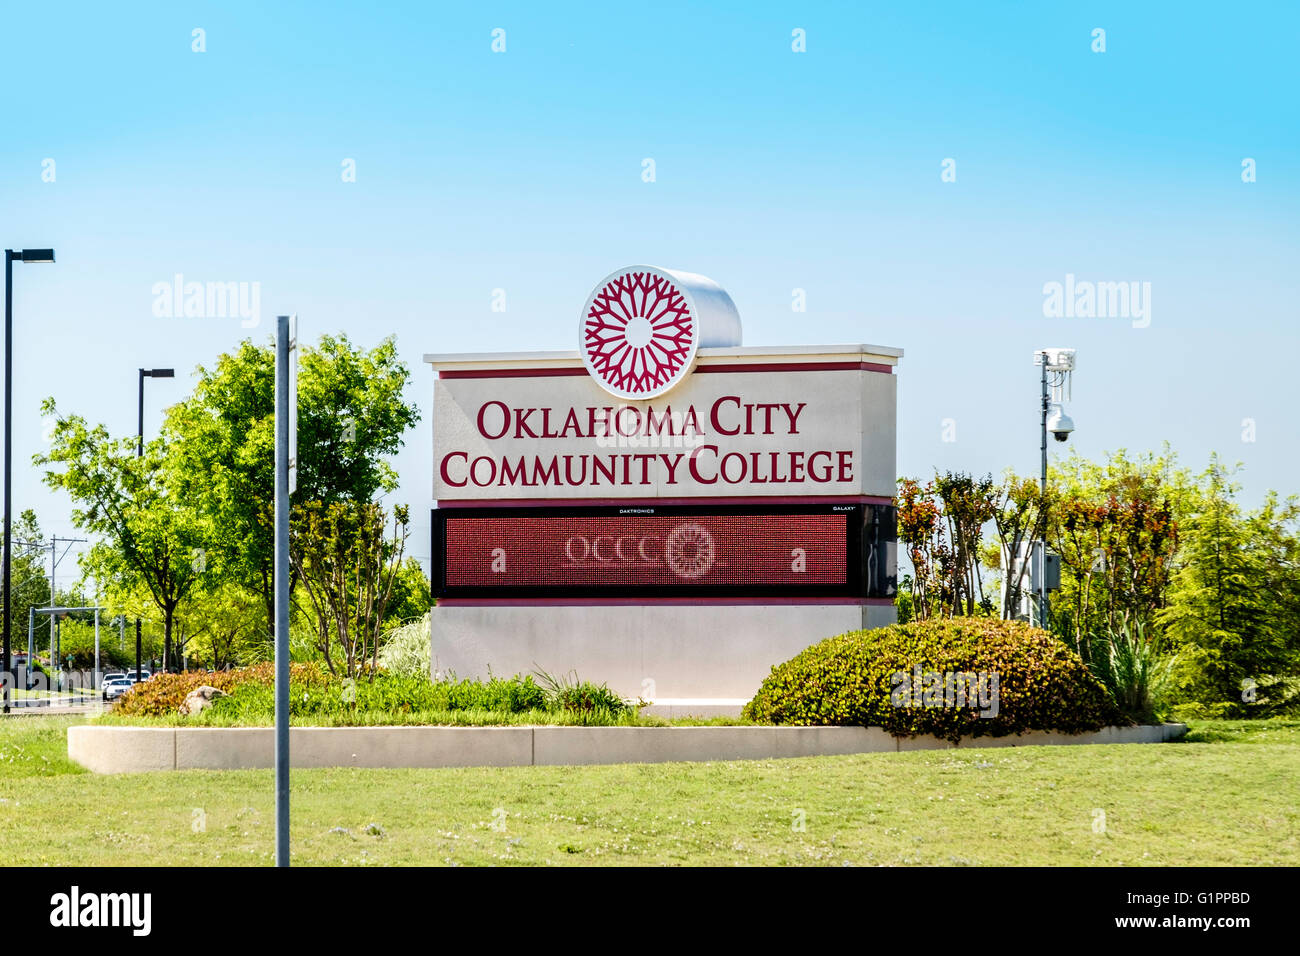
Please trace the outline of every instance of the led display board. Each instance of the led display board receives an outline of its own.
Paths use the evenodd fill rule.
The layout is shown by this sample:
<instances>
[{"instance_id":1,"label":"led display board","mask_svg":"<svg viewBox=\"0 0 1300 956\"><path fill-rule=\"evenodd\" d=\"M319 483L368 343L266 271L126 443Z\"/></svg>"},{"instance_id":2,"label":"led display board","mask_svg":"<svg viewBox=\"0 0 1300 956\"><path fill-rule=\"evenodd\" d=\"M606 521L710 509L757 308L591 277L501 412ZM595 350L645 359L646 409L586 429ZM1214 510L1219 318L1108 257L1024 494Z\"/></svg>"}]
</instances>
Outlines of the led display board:
<instances>
[{"instance_id":1,"label":"led display board","mask_svg":"<svg viewBox=\"0 0 1300 956\"><path fill-rule=\"evenodd\" d=\"M457 507L434 509L432 523L433 587L436 598L531 598L814 597L889 598L895 594L895 512L891 506L860 502L807 504L701 505L628 504L595 506Z\"/></svg>"}]
</instances>

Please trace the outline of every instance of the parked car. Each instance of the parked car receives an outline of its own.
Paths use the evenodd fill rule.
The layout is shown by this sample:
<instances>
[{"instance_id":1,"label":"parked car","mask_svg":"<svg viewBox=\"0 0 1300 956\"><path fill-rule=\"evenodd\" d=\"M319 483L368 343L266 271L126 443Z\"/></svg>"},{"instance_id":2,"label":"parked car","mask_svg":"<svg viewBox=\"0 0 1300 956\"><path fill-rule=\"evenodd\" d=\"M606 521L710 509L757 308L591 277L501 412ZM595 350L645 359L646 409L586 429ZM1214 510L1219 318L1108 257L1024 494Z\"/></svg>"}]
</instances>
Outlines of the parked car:
<instances>
[{"instance_id":1,"label":"parked car","mask_svg":"<svg viewBox=\"0 0 1300 956\"><path fill-rule=\"evenodd\" d=\"M107 701L115 701L135 684L134 678L123 675L106 679L102 687L103 699Z\"/></svg>"},{"instance_id":2,"label":"parked car","mask_svg":"<svg viewBox=\"0 0 1300 956\"><path fill-rule=\"evenodd\" d=\"M106 685L108 681L115 678L128 679L134 682L136 675L134 668L129 668L125 670L117 670L110 672L104 674L101 681L101 686ZM151 673L148 668L141 668L140 675L140 680L143 681L150 679Z\"/></svg>"}]
</instances>

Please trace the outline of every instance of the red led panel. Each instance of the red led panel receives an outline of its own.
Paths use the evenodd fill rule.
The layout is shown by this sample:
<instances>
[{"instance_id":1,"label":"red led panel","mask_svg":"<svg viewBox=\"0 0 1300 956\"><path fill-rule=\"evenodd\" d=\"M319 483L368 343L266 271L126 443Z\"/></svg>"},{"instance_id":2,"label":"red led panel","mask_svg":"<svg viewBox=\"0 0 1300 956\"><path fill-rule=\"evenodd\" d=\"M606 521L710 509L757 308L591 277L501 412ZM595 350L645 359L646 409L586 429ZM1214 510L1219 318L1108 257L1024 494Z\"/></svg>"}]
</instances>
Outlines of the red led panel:
<instances>
[{"instance_id":1,"label":"red led panel","mask_svg":"<svg viewBox=\"0 0 1300 956\"><path fill-rule=\"evenodd\" d=\"M535 516L524 515L445 517L444 585L450 591L465 588L554 588L587 591L656 589L725 591L768 586L843 586L849 581L848 514L628 514Z\"/></svg>"},{"instance_id":2,"label":"red led panel","mask_svg":"<svg viewBox=\"0 0 1300 956\"><path fill-rule=\"evenodd\" d=\"M896 513L890 504L832 501L660 505L652 502L601 505L465 506L432 510L432 588L438 599L506 600L568 598L616 599L777 598L892 598L896 591Z\"/></svg>"}]
</instances>

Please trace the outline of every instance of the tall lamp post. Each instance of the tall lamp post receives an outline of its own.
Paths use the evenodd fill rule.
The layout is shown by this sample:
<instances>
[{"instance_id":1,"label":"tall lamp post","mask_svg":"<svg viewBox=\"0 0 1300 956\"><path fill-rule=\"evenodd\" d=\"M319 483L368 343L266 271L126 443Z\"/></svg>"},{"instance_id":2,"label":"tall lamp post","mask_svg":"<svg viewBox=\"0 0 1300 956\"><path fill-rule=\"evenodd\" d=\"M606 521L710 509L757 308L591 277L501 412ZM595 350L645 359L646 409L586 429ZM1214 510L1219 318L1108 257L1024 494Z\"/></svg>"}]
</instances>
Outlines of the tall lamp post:
<instances>
[{"instance_id":1,"label":"tall lamp post","mask_svg":"<svg viewBox=\"0 0 1300 956\"><path fill-rule=\"evenodd\" d=\"M137 454L138 459L143 456L144 382L145 378L173 378L175 374L174 368L158 368L150 369L140 368L138 382L138 431ZM136 683L141 680L142 632L141 625L141 620L137 617L135 622L136 640Z\"/></svg>"},{"instance_id":2,"label":"tall lamp post","mask_svg":"<svg viewBox=\"0 0 1300 956\"><path fill-rule=\"evenodd\" d=\"M19 251L5 249L5 331L4 450L3 454L4 486L3 568L2 577L4 617L3 626L3 690L3 713L10 713L11 638L10 628L11 606L11 499L12 475L12 262L36 263L55 262L54 249L24 249Z\"/></svg>"},{"instance_id":3,"label":"tall lamp post","mask_svg":"<svg viewBox=\"0 0 1300 956\"><path fill-rule=\"evenodd\" d=\"M1037 567L1038 625L1045 629L1048 625L1047 570L1047 436L1050 431L1057 442L1066 442L1074 429L1073 420L1063 411L1062 396L1069 395L1075 363L1076 350L1068 348L1051 348L1035 352L1034 361L1041 369L1041 494L1040 517L1043 537L1037 543Z\"/></svg>"}]
</instances>

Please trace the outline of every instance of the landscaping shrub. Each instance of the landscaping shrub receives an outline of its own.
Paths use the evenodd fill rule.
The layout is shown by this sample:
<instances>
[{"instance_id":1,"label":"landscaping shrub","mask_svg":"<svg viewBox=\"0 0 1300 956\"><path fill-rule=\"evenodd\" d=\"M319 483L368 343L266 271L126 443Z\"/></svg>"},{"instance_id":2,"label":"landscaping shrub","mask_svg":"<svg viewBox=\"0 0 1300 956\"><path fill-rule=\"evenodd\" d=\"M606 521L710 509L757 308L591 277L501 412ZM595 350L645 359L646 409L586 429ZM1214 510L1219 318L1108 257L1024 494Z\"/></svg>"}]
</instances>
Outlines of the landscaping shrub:
<instances>
[{"instance_id":1,"label":"landscaping shrub","mask_svg":"<svg viewBox=\"0 0 1300 956\"><path fill-rule=\"evenodd\" d=\"M323 718L327 724L383 724L385 716L436 715L454 712L506 715L546 714L563 716L567 723L615 724L636 717L636 708L627 704L604 684L599 685L573 677L557 680L542 674L540 685L532 676L459 681L453 676L434 682L426 672L410 673L379 671L372 678L351 679L331 675L316 664L292 663L289 700L291 718ZM256 725L274 722L274 664L268 662L232 671L161 674L123 694L113 714L125 717L176 717L187 694L204 684L215 687L229 695L215 699L203 719Z\"/></svg>"},{"instance_id":2,"label":"landscaping shrub","mask_svg":"<svg viewBox=\"0 0 1300 956\"><path fill-rule=\"evenodd\" d=\"M957 742L964 736L1000 736L1038 729L1078 733L1129 722L1076 654L1051 635L1024 623L985 618L933 619L844 634L820 642L773 669L743 713L747 719L774 724L876 726L900 737L931 734ZM974 705L958 706L955 681L945 691L943 677L957 673L982 675Z\"/></svg>"},{"instance_id":3,"label":"landscaping shrub","mask_svg":"<svg viewBox=\"0 0 1300 956\"><path fill-rule=\"evenodd\" d=\"M1167 711L1166 700L1172 670L1177 662L1177 656L1164 654L1155 640L1148 640L1143 624L1139 623L1134 627L1125 626L1092 637L1089 668L1107 690L1121 712L1134 721L1150 723L1163 719Z\"/></svg>"},{"instance_id":4,"label":"landscaping shrub","mask_svg":"<svg viewBox=\"0 0 1300 956\"><path fill-rule=\"evenodd\" d=\"M539 685L532 676L502 678L431 681L427 675L378 672L373 679L348 679L331 675L315 665L292 663L289 700L291 717L322 718L328 723L383 723L385 715L442 714L453 712L517 715L533 713L560 714L576 723L611 724L634 717L636 711L605 686L575 679ZM203 719L252 724L270 724L274 719L274 665L269 662L233 671L160 674L124 694L113 713L126 717L175 717L187 694L203 685L213 686L229 695L215 699Z\"/></svg>"},{"instance_id":5,"label":"landscaping shrub","mask_svg":"<svg viewBox=\"0 0 1300 956\"><path fill-rule=\"evenodd\" d=\"M448 704L446 710L477 709L518 713L530 710L548 710L549 702L545 693L530 676L520 677L516 676L508 679L492 678L485 682L469 680L455 682L454 677L433 686L446 688Z\"/></svg>"},{"instance_id":6,"label":"landscaping shrub","mask_svg":"<svg viewBox=\"0 0 1300 956\"><path fill-rule=\"evenodd\" d=\"M576 673L556 677L540 671L538 675L545 692L546 698L551 709L567 712L585 720L590 718L592 722L606 722L629 712L633 709L604 684L597 685L591 682L579 680Z\"/></svg>"},{"instance_id":7,"label":"landscaping shrub","mask_svg":"<svg viewBox=\"0 0 1300 956\"><path fill-rule=\"evenodd\" d=\"M530 677L503 679L431 682L427 677L381 673L373 681L336 679L318 682L290 680L290 717L327 717L338 719L360 714L401 714L473 710L513 714L549 709L545 694ZM248 682L237 685L228 697L213 701L212 715L244 722L271 722L274 717L274 687L270 684Z\"/></svg>"},{"instance_id":8,"label":"landscaping shrub","mask_svg":"<svg viewBox=\"0 0 1300 956\"><path fill-rule=\"evenodd\" d=\"M394 628L387 633L378 654L378 667L390 673L430 678L431 669L430 617L427 612L421 619Z\"/></svg>"},{"instance_id":9,"label":"landscaping shrub","mask_svg":"<svg viewBox=\"0 0 1300 956\"><path fill-rule=\"evenodd\" d=\"M114 708L114 714L133 716L160 716L176 714L188 693L202 686L211 686L228 693L242 685L256 685L272 687L274 683L274 663L264 662L254 666L226 671L187 671L179 673L159 673L124 693ZM291 664L291 681L302 685L319 686L327 681L328 675L314 664Z\"/></svg>"}]
</instances>

